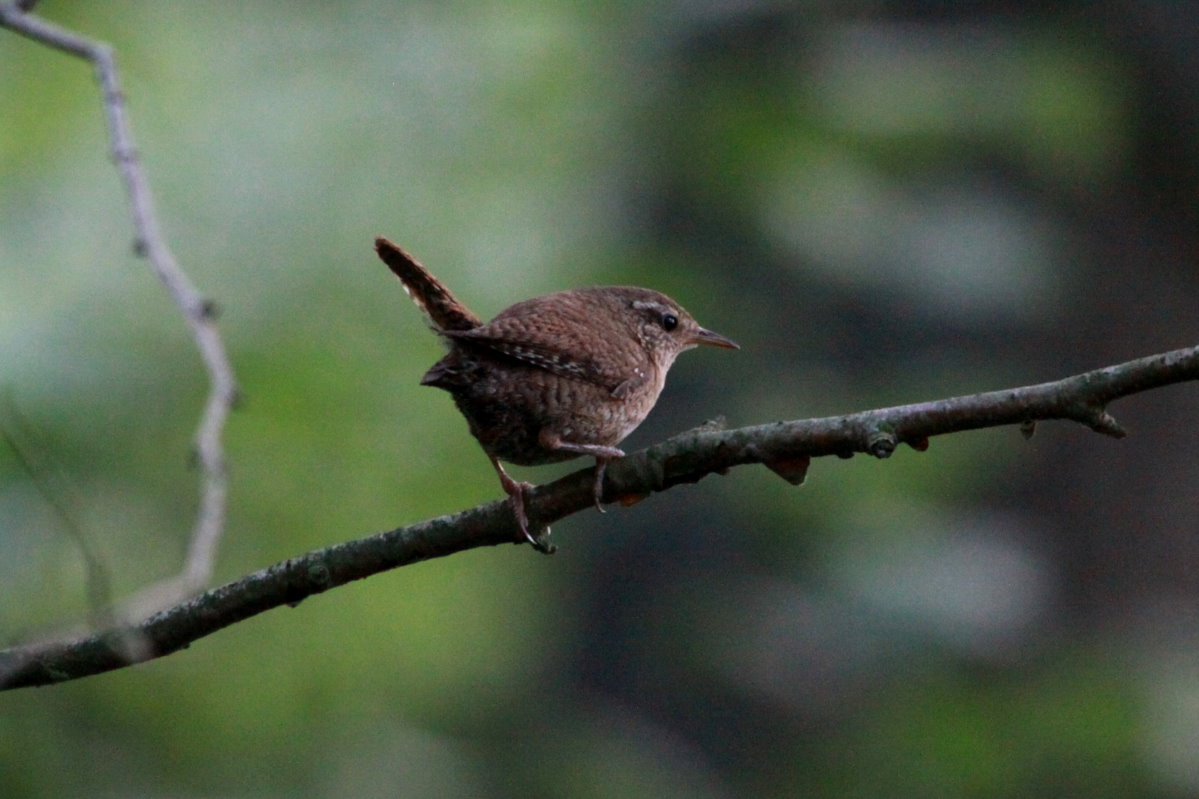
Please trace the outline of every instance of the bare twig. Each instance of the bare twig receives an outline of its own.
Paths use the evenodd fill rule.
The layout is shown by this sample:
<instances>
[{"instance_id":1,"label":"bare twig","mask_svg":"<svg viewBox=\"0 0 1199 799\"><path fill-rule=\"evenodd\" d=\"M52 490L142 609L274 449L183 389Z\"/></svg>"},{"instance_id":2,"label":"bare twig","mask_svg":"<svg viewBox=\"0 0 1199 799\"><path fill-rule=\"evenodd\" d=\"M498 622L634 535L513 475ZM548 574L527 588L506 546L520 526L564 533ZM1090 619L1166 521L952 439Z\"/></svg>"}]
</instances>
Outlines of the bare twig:
<instances>
[{"instance_id":1,"label":"bare twig","mask_svg":"<svg viewBox=\"0 0 1199 799\"><path fill-rule=\"evenodd\" d=\"M117 621L111 617L111 582L107 569L78 522L77 513L83 503L66 478L60 465L53 462L29 442L37 440L25 419L16 409L8 395L3 395L0 407L0 436L6 443L46 504L58 518L59 523L76 545L84 565L86 594L88 599L91 622L96 628L113 625Z\"/></svg>"},{"instance_id":2,"label":"bare twig","mask_svg":"<svg viewBox=\"0 0 1199 799\"><path fill-rule=\"evenodd\" d=\"M1026 426L1039 420L1068 419L1117 438L1125 433L1107 413L1106 406L1118 398L1178 382L1199 380L1199 346L1143 358L1049 383L825 418L775 423L729 430L703 426L609 464L605 500L629 505L646 495L748 463L763 463L792 483L802 481L810 458L831 455L847 457L859 452L887 458L901 442L924 451L931 436L1004 425ZM389 569L475 547L524 542L506 502L497 502L304 554L215 589L155 615L134 628L147 644L137 658L113 644L111 632L69 641L44 642L0 651L0 688L41 685L83 677L169 654L204 636L262 612ZM587 468L531 491L527 509L531 523L547 524L592 506L593 469Z\"/></svg>"},{"instance_id":3,"label":"bare twig","mask_svg":"<svg viewBox=\"0 0 1199 799\"><path fill-rule=\"evenodd\" d=\"M100 85L109 133L111 153L125 185L135 230L134 250L147 259L183 315L208 373L210 390L194 440L196 460L202 472L199 506L184 566L177 576L146 590L126 606L126 611L136 616L145 606L158 607L199 591L209 582L224 524L227 489L222 437L225 421L236 399L235 377L215 324L214 304L200 294L178 264L161 231L148 181L138 158L112 48L105 43L91 40L27 13L35 3L31 0L19 2L0 3L0 25L38 42L92 62Z\"/></svg>"}]
</instances>

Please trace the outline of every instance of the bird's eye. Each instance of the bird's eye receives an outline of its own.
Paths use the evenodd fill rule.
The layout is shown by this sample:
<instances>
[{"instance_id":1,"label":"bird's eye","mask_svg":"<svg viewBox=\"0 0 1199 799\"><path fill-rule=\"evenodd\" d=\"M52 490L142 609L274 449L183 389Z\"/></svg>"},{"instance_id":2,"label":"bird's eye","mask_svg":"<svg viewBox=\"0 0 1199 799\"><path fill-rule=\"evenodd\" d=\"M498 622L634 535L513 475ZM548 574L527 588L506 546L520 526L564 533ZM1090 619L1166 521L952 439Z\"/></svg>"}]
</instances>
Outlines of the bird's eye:
<instances>
[{"instance_id":1,"label":"bird's eye","mask_svg":"<svg viewBox=\"0 0 1199 799\"><path fill-rule=\"evenodd\" d=\"M668 332L673 331L678 325L678 320L677 316L668 313L663 315L661 319L662 328Z\"/></svg>"}]
</instances>

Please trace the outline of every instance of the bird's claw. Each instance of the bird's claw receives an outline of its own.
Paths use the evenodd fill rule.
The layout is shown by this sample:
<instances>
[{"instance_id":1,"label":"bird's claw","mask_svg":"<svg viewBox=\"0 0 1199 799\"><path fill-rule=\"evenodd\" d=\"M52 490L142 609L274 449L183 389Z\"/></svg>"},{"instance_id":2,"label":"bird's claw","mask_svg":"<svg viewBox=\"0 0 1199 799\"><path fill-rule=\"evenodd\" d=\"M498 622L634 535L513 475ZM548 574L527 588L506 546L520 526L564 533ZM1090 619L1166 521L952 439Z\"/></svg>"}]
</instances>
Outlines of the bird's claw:
<instances>
[{"instance_id":1,"label":"bird's claw","mask_svg":"<svg viewBox=\"0 0 1199 799\"><path fill-rule=\"evenodd\" d=\"M593 502L597 511L601 513L607 513L602 506L603 494L603 483L608 459L604 458L596 457L595 478L593 488Z\"/></svg>"},{"instance_id":2,"label":"bird's claw","mask_svg":"<svg viewBox=\"0 0 1199 799\"><path fill-rule=\"evenodd\" d=\"M530 532L528 519L525 509L525 493L533 487L530 483L524 482L511 481L511 485L505 483L505 490L509 490L509 503L512 508L514 517L523 539L527 541L535 550L544 554L551 554L556 550L556 546L549 540L550 532L549 525L539 528L537 536Z\"/></svg>"}]
</instances>

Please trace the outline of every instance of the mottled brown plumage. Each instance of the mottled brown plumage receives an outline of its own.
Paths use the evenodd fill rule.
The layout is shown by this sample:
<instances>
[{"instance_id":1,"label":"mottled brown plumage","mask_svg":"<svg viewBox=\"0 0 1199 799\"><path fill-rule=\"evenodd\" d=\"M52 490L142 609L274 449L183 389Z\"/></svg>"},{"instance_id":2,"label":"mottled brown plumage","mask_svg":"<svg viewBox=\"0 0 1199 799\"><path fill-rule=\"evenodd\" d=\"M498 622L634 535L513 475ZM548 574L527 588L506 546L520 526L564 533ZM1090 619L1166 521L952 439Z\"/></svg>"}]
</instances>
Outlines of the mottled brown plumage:
<instances>
[{"instance_id":1,"label":"mottled brown plumage","mask_svg":"<svg viewBox=\"0 0 1199 799\"><path fill-rule=\"evenodd\" d=\"M522 465L539 465L589 455L596 458L595 501L599 509L607 460L625 455L617 446L648 415L663 388L666 374L679 353L701 344L737 349L733 341L700 327L683 308L662 293L643 288L620 286L571 289L516 303L485 324L461 304L445 286L408 254L384 238L376 238L376 250L451 349L425 373L420 383L448 390L498 473L524 538L540 546L529 532L523 497L530 485L512 480L501 467L500 460Z\"/></svg>"}]
</instances>

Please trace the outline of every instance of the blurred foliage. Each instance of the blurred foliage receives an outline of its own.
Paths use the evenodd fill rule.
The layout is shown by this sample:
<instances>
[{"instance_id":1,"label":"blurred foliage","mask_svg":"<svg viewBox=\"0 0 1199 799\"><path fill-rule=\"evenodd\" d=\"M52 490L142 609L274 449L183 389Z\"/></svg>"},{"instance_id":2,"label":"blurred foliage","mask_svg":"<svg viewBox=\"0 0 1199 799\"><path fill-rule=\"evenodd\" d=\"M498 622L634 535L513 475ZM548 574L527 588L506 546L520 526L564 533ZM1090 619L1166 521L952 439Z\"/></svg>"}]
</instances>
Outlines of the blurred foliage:
<instances>
[{"instance_id":1,"label":"blurred foliage","mask_svg":"<svg viewBox=\"0 0 1199 799\"><path fill-rule=\"evenodd\" d=\"M229 579L300 552L496 498L495 478L446 396L416 385L440 346L370 250L372 235L385 234L412 250L483 316L529 296L572 285L631 282L663 289L745 349L685 355L633 448L724 413L733 425L828 414L1032 382L1195 341L1197 168L1194 39L1199 7L1163 4L904 3L264 3L225 5L61 1L38 6L52 20L115 45L141 153L179 261L213 299L247 400L228 428L233 503L217 579ZM1115 409L1139 435L1119 444L1050 424L1027 445L1013 429L952 436L885 461L818 461L801 490L755 468L557 526L560 554L548 559L511 546L401 569L247 621L158 662L57 687L0 695L0 796L1179 796L1199 794L1199 647L1195 639L1198 476L1190 425L1198 395L1191 386ZM87 66L0 30L0 333L5 425L53 464L75 528L100 555L119 596L173 572L182 559L196 499L188 442L206 389L196 356L169 302L133 252L124 196L108 158L99 98ZM0 452L0 636L9 643L88 615L80 550L11 451ZM519 471L537 481L578 466Z\"/></svg>"}]
</instances>

